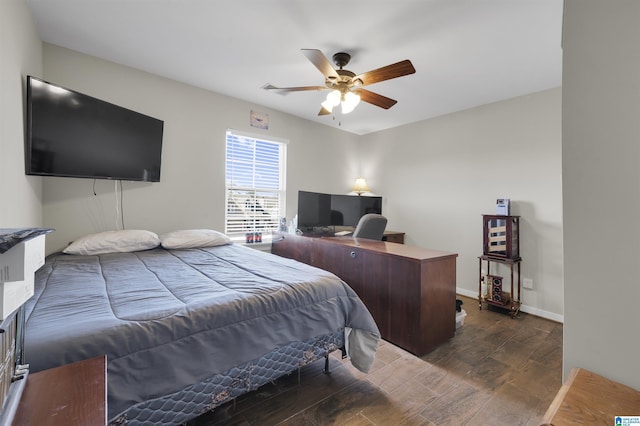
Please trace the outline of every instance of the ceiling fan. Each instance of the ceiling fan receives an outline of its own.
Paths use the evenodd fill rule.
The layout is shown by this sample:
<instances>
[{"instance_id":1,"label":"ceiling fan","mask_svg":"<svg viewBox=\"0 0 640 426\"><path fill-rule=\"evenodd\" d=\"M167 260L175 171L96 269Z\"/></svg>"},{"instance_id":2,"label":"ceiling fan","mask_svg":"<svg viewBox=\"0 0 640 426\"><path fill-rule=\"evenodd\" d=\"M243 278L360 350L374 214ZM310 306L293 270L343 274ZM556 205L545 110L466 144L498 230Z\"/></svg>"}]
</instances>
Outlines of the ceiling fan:
<instances>
[{"instance_id":1,"label":"ceiling fan","mask_svg":"<svg viewBox=\"0 0 640 426\"><path fill-rule=\"evenodd\" d=\"M351 71L342 68L350 62L351 55L344 52L335 53L332 58L338 69L334 69L330 62L320 50L314 49L300 49L307 58L325 76L325 86L317 86L286 87L282 88L267 84L262 88L282 94L299 91L331 90L325 101L321 103L322 107L318 115L326 115L331 114L334 107L341 104L343 114L350 113L361 100L385 109L391 108L398 101L365 89L362 87L383 81L415 73L415 69L410 60L405 60L357 75Z\"/></svg>"}]
</instances>

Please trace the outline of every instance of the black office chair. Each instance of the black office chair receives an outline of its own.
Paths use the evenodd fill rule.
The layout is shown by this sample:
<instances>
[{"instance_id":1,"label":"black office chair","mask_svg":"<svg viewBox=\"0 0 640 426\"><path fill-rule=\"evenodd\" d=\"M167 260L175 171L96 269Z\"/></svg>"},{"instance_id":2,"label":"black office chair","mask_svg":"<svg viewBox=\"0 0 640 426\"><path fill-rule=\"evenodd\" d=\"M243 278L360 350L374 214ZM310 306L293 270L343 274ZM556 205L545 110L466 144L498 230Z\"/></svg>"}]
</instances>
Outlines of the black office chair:
<instances>
[{"instance_id":1,"label":"black office chair","mask_svg":"<svg viewBox=\"0 0 640 426\"><path fill-rule=\"evenodd\" d=\"M370 213L362 216L359 221L353 234L353 238L363 238L381 241L387 224L387 218L379 214Z\"/></svg>"}]
</instances>

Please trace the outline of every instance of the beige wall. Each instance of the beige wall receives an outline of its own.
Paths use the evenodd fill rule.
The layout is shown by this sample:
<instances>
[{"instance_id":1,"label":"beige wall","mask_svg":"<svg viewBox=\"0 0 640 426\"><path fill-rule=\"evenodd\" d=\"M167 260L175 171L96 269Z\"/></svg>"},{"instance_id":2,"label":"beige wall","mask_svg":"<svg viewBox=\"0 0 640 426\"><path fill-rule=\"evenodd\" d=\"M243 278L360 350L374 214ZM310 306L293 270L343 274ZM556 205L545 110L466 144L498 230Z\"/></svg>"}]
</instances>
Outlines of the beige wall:
<instances>
[{"instance_id":1,"label":"beige wall","mask_svg":"<svg viewBox=\"0 0 640 426\"><path fill-rule=\"evenodd\" d=\"M481 213L493 213L496 197L510 197L514 204L513 213L522 215L522 237L523 275L534 280L534 290L523 290L525 310L562 321L563 310L560 145L560 88L365 136L358 136L199 89L55 46L44 44L44 78L56 83L165 120L162 178L159 184L124 182L125 227L149 229L159 233L186 227L209 227L222 230L224 217L224 135L227 128L262 133L248 125L251 108L269 113L271 127L264 134L289 140L287 177L288 191L287 218L293 217L297 209L297 189L347 194L357 174L365 176L373 192L384 197L383 211L389 218L389 229L407 231L407 243L458 252L458 290L463 294L477 296L477 257L482 250ZM115 182L98 180L95 185L97 195L93 195L93 179L44 178L44 223L58 230L48 238L48 252L61 249L72 239L87 233L116 229ZM490 168L493 160L495 167L506 178L496 179Z\"/></svg>"},{"instance_id":2,"label":"beige wall","mask_svg":"<svg viewBox=\"0 0 640 426\"><path fill-rule=\"evenodd\" d=\"M563 176L565 275L564 376L574 367L583 367L640 390L638 301L640 297L640 127L640 58L638 54L640 2L629 0L566 0L564 16L563 79Z\"/></svg>"},{"instance_id":3,"label":"beige wall","mask_svg":"<svg viewBox=\"0 0 640 426\"><path fill-rule=\"evenodd\" d=\"M494 214L496 198L511 198L513 215L521 215L521 236L522 275L533 280L533 290L523 290L523 310L561 321L563 313L563 292L561 166L561 89L557 88L365 136L360 141L361 167L373 191L384 196L383 211L389 218L388 229L406 231L408 244L457 252L457 284L459 293L474 297L478 295L478 256L482 254L482 214ZM497 273L507 277L505 269Z\"/></svg>"},{"instance_id":4,"label":"beige wall","mask_svg":"<svg viewBox=\"0 0 640 426\"><path fill-rule=\"evenodd\" d=\"M534 290L523 290L524 309L554 319L563 320L563 293L560 148L560 88L360 137L300 119L55 46L45 44L42 57L36 34L31 32L33 48L16 48L30 38L23 35L12 45L14 61L3 61L2 87L13 90L13 102L3 101L3 108L16 115L14 104L19 103L22 117L23 88L9 82L5 68L9 62L22 86L25 74L32 74L71 88L165 120L162 182L153 184L124 182L124 216L126 228L143 228L161 232L188 227L223 228L224 211L224 135L227 127L289 140L287 217L292 218L297 209L297 193L299 189L347 194L355 176L365 175L373 192L384 197L384 213L390 218L389 228L407 232L408 243L458 252L458 292L474 296L477 290L477 258L481 250L481 214L493 212L496 197L511 197L514 214L522 215L522 237L523 275L534 280ZM16 160L7 183L7 168L1 168L0 193L21 198L22 212L2 206L0 212L3 226L21 226L23 217L34 216L26 222L39 225L41 196L44 204L44 224L57 230L47 238L47 253L60 249L77 236L116 228L116 200L113 182L101 180L95 181L86 179L25 177L23 172L22 125L11 127L20 144L6 142L4 119L1 149ZM270 130L262 131L248 126L251 108L270 114ZM1 6L25 20L33 28L23 2L12 1ZM507 178L486 178L492 171L492 162L499 165L499 173ZM24 55L39 65L33 68L20 65Z\"/></svg>"},{"instance_id":5,"label":"beige wall","mask_svg":"<svg viewBox=\"0 0 640 426\"><path fill-rule=\"evenodd\" d=\"M52 46L45 47L45 73L42 72L42 48L24 0L0 1L0 197L0 227L41 225L41 178L23 175L23 87L25 74L39 75L81 91L113 101L167 120L162 183L156 184L125 183L125 225L162 231L184 226L222 227L223 172L222 159L224 130L229 126L249 132L248 113L253 107L271 115L271 135L290 139L287 216L294 215L297 189L347 193L354 176L364 174L374 192L384 196L391 228L407 231L409 243L459 252L458 287L462 293L474 294L478 253L481 249L480 214L493 211L495 197L509 196L514 201L514 213L523 215L522 251L524 275L534 279L534 290L524 292L524 304L533 309L564 317L564 374L577 365L640 389L636 337L640 239L640 129L637 118L640 113L640 60L638 54L640 3L629 0L565 0L563 83L561 96L558 89L515 99L359 138L248 104ZM45 177L45 224L59 229L48 239L48 252L83 233L115 228L113 182L98 181L93 196L93 181ZM497 162L503 171L497 179L487 180ZM562 107L562 155L559 151L560 130L560 103Z\"/></svg>"},{"instance_id":6,"label":"beige wall","mask_svg":"<svg viewBox=\"0 0 640 426\"><path fill-rule=\"evenodd\" d=\"M184 226L222 227L223 172L222 168L223 136L227 126L251 132L247 117L252 107L270 114L271 128L267 134L290 139L287 213L290 218L296 210L295 196L298 189L346 193L355 175L364 174L374 192L384 196L390 228L407 231L409 243L459 252L458 285L460 292L474 294L478 253L481 249L480 214L493 211L495 197L511 197L515 214L523 215L522 250L524 275L534 280L534 290L523 293L526 307L565 317L564 356L565 375L577 365L640 389L640 373L637 367L638 344L634 339L638 323L635 305L640 296L637 271L640 254L640 149L637 117L640 113L640 59L636 53L640 32L637 22L640 6L636 1L601 2L594 0L565 0L563 83L561 96L558 89L515 99L359 138L248 104L52 46L45 47L45 69L42 73L42 48L24 0L0 1L0 159L0 227L41 225L41 178L23 175L24 76L31 73L167 120L162 183L156 184L125 183L125 225L162 231ZM45 224L58 228L49 251L84 233L115 228L113 182L98 181L94 197L92 180L45 178ZM560 150L560 103L562 107L562 155ZM500 164L498 179L486 178Z\"/></svg>"},{"instance_id":7,"label":"beige wall","mask_svg":"<svg viewBox=\"0 0 640 426\"><path fill-rule=\"evenodd\" d=\"M29 227L37 227L42 225L42 179L38 177L26 176L24 165L24 135L25 129L24 86L27 74L40 74L42 70L42 44L37 34L29 11L24 0L1 0L0 5L0 78L0 228Z\"/></svg>"},{"instance_id":8,"label":"beige wall","mask_svg":"<svg viewBox=\"0 0 640 426\"><path fill-rule=\"evenodd\" d=\"M287 217L292 218L297 210L297 193L298 189L346 193L358 173L355 152L357 145L354 135L254 105L55 46L44 44L44 76L46 80L120 105L165 121L161 178L159 183L124 182L124 226L129 229L143 228L160 233L182 228L203 227L223 230L224 226L224 199L225 133L228 128L289 140L287 172ZM57 230L47 238L47 253L61 249L74 238L89 233L117 229L115 182L102 180L95 181L95 196L93 180L45 177L44 182L44 210L45 224ZM265 131L250 127L249 120L252 108L269 114L269 129Z\"/></svg>"}]
</instances>

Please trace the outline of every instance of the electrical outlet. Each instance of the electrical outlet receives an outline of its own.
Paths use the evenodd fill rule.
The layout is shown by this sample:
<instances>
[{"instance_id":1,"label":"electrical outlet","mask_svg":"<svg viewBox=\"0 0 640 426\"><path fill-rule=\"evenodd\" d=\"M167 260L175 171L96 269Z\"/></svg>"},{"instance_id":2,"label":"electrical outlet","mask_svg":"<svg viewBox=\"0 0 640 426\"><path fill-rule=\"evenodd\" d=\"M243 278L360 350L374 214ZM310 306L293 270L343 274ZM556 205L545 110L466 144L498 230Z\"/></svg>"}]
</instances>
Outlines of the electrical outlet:
<instances>
[{"instance_id":1,"label":"electrical outlet","mask_svg":"<svg viewBox=\"0 0 640 426\"><path fill-rule=\"evenodd\" d=\"M523 288L528 289L533 289L533 280L529 278L525 278L522 280L522 284Z\"/></svg>"}]
</instances>

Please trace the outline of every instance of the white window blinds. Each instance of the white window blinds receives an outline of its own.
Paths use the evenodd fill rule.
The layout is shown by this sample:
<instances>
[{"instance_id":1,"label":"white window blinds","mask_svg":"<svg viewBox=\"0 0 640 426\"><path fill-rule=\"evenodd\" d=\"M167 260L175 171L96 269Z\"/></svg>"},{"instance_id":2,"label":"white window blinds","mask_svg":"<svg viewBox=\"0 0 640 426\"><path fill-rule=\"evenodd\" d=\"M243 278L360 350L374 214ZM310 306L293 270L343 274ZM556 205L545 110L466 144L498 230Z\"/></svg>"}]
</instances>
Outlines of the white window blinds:
<instances>
[{"instance_id":1,"label":"white window blinds","mask_svg":"<svg viewBox=\"0 0 640 426\"><path fill-rule=\"evenodd\" d=\"M278 229L279 221L285 214L285 182L286 142L282 141L269 140L229 130L226 135L226 209L225 232L230 235L256 231L267 232Z\"/></svg>"}]
</instances>

